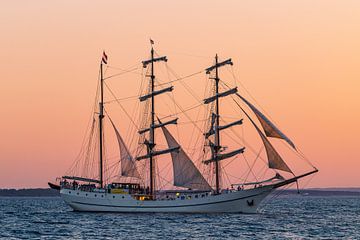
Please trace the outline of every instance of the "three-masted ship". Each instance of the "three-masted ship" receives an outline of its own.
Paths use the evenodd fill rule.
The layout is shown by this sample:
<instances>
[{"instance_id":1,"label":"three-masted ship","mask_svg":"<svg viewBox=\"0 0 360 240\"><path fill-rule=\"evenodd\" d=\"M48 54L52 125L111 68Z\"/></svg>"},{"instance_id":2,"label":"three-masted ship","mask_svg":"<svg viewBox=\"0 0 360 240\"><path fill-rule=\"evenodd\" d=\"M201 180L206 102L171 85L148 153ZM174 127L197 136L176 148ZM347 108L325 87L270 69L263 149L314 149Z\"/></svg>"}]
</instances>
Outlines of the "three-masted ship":
<instances>
[{"instance_id":1,"label":"three-masted ship","mask_svg":"<svg viewBox=\"0 0 360 240\"><path fill-rule=\"evenodd\" d=\"M98 106L94 113L93 123L91 129L97 136L93 137L84 145L89 152L96 152L97 174L90 176L80 168L90 168L89 154L84 154L86 159L83 166L79 164L74 164L72 173L62 177L60 184L60 193L65 202L76 211L123 212L178 212L199 213L224 212L255 213L263 199L276 189L296 182L301 178L316 173L317 169L311 165L313 169L297 176L279 154L270 140L276 138L288 145L294 152L298 151L293 142L282 132L257 108L240 94L237 87L229 87L226 83L221 81L219 69L234 65L231 59L220 61L216 54L214 64L202 71L207 76L211 84L211 91L212 95L205 98L200 107L207 107L208 113L207 124L201 135L203 152L197 165L193 160L191 155L179 142L170 131L171 127L178 124L179 118L161 119L156 111L156 99L162 95L170 94L175 90L172 85L166 87L162 84L156 84L155 65L161 62L167 62L167 56L157 56L152 43L150 58L141 62L148 84L146 92L138 96L138 100L145 105L142 124L137 130L138 139L137 146L132 150L119 132L115 124L106 111L104 100L104 86L105 82L104 69L108 62L107 56L104 51L100 65L100 70ZM238 128L243 125L245 120L254 128L261 140L262 145L260 149L267 158L267 169L273 170L273 176L255 181L232 182L225 187L222 183L224 163L231 161L246 153L247 147L241 146L228 151L222 139L224 132ZM113 129L119 146L120 153L117 161L119 168L118 181L111 181L103 175L107 168L104 153L104 122L105 118ZM162 174L157 165L157 158L171 158L172 170L172 189L165 189L157 186ZM239 118L234 121L223 124L220 101L227 98L231 99L244 118ZM157 138L161 134L168 147L158 144ZM94 143L96 138L97 147L92 148L87 145ZM208 172L201 171L199 165L203 166ZM286 173L291 176L285 178ZM250 115L255 116L254 120Z\"/></svg>"}]
</instances>

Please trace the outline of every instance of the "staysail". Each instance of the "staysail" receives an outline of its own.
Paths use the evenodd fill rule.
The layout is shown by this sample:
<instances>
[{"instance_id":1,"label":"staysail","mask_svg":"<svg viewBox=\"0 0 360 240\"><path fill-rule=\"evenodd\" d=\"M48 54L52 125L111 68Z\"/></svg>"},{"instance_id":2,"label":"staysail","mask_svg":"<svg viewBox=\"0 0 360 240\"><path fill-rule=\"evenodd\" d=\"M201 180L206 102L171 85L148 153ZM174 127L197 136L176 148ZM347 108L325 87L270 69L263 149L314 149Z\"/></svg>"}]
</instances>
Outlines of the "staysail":
<instances>
[{"instance_id":1,"label":"staysail","mask_svg":"<svg viewBox=\"0 0 360 240\"><path fill-rule=\"evenodd\" d=\"M266 150L268 161L269 168L276 169L292 173L291 169L290 169L269 141L260 130L257 126L256 128L262 140Z\"/></svg>"},{"instance_id":2,"label":"staysail","mask_svg":"<svg viewBox=\"0 0 360 240\"><path fill-rule=\"evenodd\" d=\"M174 185L175 186L201 190L211 190L211 187L196 167L192 161L187 155L181 147L178 151L171 152L172 161L173 165ZM167 128L163 126L161 127L167 142L169 148L179 147L180 146L175 139L167 129Z\"/></svg>"},{"instance_id":3,"label":"staysail","mask_svg":"<svg viewBox=\"0 0 360 240\"><path fill-rule=\"evenodd\" d=\"M269 168L276 169L292 173L291 169L290 169L282 158L272 145L267 138L258 127L246 112L241 108L239 104L235 101L235 102L245 114L254 126L256 129L262 140L265 147L268 160L268 164Z\"/></svg>"},{"instance_id":4,"label":"staysail","mask_svg":"<svg viewBox=\"0 0 360 240\"><path fill-rule=\"evenodd\" d=\"M110 118L109 118L114 130L117 137L120 152L121 170L121 175L127 177L131 177L140 178L140 176L138 172L133 158L130 153L130 152L124 142L119 132Z\"/></svg>"},{"instance_id":5,"label":"staysail","mask_svg":"<svg viewBox=\"0 0 360 240\"><path fill-rule=\"evenodd\" d=\"M267 137L271 137L283 139L291 146L296 150L296 148L293 142L275 126L270 120L253 105L244 98L239 94L237 92L237 96L241 98L251 109L254 113L260 122L264 130Z\"/></svg>"}]
</instances>

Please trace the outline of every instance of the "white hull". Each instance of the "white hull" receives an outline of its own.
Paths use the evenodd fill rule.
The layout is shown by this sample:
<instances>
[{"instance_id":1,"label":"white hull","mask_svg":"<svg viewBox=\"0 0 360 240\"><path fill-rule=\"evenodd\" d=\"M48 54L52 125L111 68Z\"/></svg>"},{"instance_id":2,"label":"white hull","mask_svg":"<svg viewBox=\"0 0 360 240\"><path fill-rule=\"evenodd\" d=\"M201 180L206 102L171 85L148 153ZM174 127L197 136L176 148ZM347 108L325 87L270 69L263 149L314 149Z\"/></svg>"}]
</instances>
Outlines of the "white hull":
<instances>
[{"instance_id":1,"label":"white hull","mask_svg":"<svg viewBox=\"0 0 360 240\"><path fill-rule=\"evenodd\" d=\"M217 195L206 194L188 194L183 199L180 197L173 200L167 200L169 199L150 201L152 200L143 201L134 199L130 194L118 194L91 192L87 192L78 190L62 189L60 192L61 196L68 205L76 211L101 212L160 212L201 213L221 213L225 212L242 213L256 213L260 202L273 190L272 186L266 186L258 188L230 192Z\"/></svg>"}]
</instances>

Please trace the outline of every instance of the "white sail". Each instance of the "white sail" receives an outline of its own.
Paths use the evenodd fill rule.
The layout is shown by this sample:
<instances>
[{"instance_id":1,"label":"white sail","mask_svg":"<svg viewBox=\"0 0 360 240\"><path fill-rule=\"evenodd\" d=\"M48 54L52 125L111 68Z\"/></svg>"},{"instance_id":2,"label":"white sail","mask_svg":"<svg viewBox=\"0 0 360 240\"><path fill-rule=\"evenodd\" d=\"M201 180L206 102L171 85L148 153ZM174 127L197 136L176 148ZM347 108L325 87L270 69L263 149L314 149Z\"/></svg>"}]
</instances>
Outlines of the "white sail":
<instances>
[{"instance_id":1,"label":"white sail","mask_svg":"<svg viewBox=\"0 0 360 240\"><path fill-rule=\"evenodd\" d=\"M237 94L252 110L260 122L264 130L267 137L271 137L283 139L296 150L296 148L293 142L275 126L270 120L253 105L244 98L241 95Z\"/></svg>"},{"instance_id":2,"label":"white sail","mask_svg":"<svg viewBox=\"0 0 360 240\"><path fill-rule=\"evenodd\" d=\"M131 177L140 178L140 176L138 172L133 158L130 153L121 136L111 119L109 118L114 130L117 137L120 152L121 170L121 175L127 177Z\"/></svg>"},{"instance_id":3,"label":"white sail","mask_svg":"<svg viewBox=\"0 0 360 240\"><path fill-rule=\"evenodd\" d=\"M259 128L250 117L239 104L235 101L236 103L239 107L249 119L256 129L262 140L266 150L268 160L268 164L269 168L276 169L292 173L291 169L290 169L269 141Z\"/></svg>"},{"instance_id":4,"label":"white sail","mask_svg":"<svg viewBox=\"0 0 360 240\"><path fill-rule=\"evenodd\" d=\"M167 142L169 148L180 147L179 151L171 152L172 161L173 165L174 185L175 186L201 190L211 190L211 187L196 167L192 161L183 150L175 139L167 129L165 126L161 127Z\"/></svg>"},{"instance_id":5,"label":"white sail","mask_svg":"<svg viewBox=\"0 0 360 240\"><path fill-rule=\"evenodd\" d=\"M278 153L272 145L260 130L257 126L255 126L262 140L266 150L268 160L268 164L269 168L276 169L292 173L291 169L290 169Z\"/></svg>"}]
</instances>

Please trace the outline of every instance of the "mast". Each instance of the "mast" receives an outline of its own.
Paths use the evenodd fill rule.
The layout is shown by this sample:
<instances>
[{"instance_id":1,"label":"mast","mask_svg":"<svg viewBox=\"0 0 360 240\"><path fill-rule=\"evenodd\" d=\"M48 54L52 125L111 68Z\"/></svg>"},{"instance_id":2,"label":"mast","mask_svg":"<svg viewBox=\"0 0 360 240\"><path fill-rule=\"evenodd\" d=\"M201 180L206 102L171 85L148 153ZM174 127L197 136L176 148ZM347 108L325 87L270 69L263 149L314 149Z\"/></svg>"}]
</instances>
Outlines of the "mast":
<instances>
[{"instance_id":1,"label":"mast","mask_svg":"<svg viewBox=\"0 0 360 240\"><path fill-rule=\"evenodd\" d=\"M158 90L155 90L155 80L154 63L160 61L166 62L167 60L166 56L158 57L154 58L154 50L151 46L151 58L148 60L142 61L143 67L146 68L150 63L150 68L151 72L150 76L150 93L139 97L140 102L150 99L151 103L151 120L149 128L142 129L137 133L143 134L149 131L149 140L145 140L144 144L147 146L147 154L145 155L136 157L136 161L137 160L149 159L149 174L150 180L149 187L151 198L154 198L155 188L156 190L155 181L155 161L154 157L160 155L170 153L174 151L178 151L180 147L173 147L168 149L155 151L154 147L156 146L155 139L155 129L169 124L176 124L177 119L162 123L155 123L155 96L168 92L172 92L173 88L172 86ZM151 45L153 45L153 41L151 39Z\"/></svg>"},{"instance_id":2,"label":"mast","mask_svg":"<svg viewBox=\"0 0 360 240\"><path fill-rule=\"evenodd\" d=\"M212 113L211 129L205 134L205 138L209 138L210 136L214 135L214 144L209 139L209 145L211 149L211 158L208 160L202 162L205 164L215 162L215 194L220 194L220 184L221 170L220 161L232 157L236 155L244 152L244 147L231 152L225 153L221 153L222 148L220 138L220 131L228 128L233 126L242 124L242 119L220 127L220 115L219 104L220 106L219 98L225 97L229 95L237 93L237 88L230 89L224 92L219 92L219 83L220 79L219 74L219 68L226 65L233 65L233 64L230 58L222 62L218 62L218 56L216 53L215 60L215 65L212 66L206 69L206 74L209 74L214 71L215 73L215 77L208 77L215 81L215 95L208 98L204 99L204 104L208 104L215 101L215 113L216 114Z\"/></svg>"},{"instance_id":3,"label":"mast","mask_svg":"<svg viewBox=\"0 0 360 240\"><path fill-rule=\"evenodd\" d=\"M103 80L104 82L103 75L103 62L101 62L100 67L100 78L101 76L100 83L100 93L99 112L99 172L100 170L99 175L100 186L102 189L103 185L103 117L104 119L103 110Z\"/></svg>"},{"instance_id":4,"label":"mast","mask_svg":"<svg viewBox=\"0 0 360 240\"><path fill-rule=\"evenodd\" d=\"M215 141L214 154L214 158L217 159L217 156L219 151L221 147L220 142L219 123L219 98L216 98L215 109L216 113L215 130ZM215 79L214 77L215 83L215 89L216 93L214 94L218 95L219 89L219 79L220 81L218 74L218 56L216 53L215 60L215 67L216 65L215 72ZM216 188L216 194L218 194L220 189L219 170L219 161L215 161L215 168Z\"/></svg>"},{"instance_id":5,"label":"mast","mask_svg":"<svg viewBox=\"0 0 360 240\"><path fill-rule=\"evenodd\" d=\"M155 133L154 128L155 122L155 115L154 94L153 96L154 90L154 82L155 78L154 71L154 50L152 46L151 49L151 74L150 78L151 90L151 113L150 134L150 139L149 148L150 152L152 152L155 145ZM150 194L153 195L155 187L155 168L154 159L152 154L150 154L149 163L150 161Z\"/></svg>"}]
</instances>

